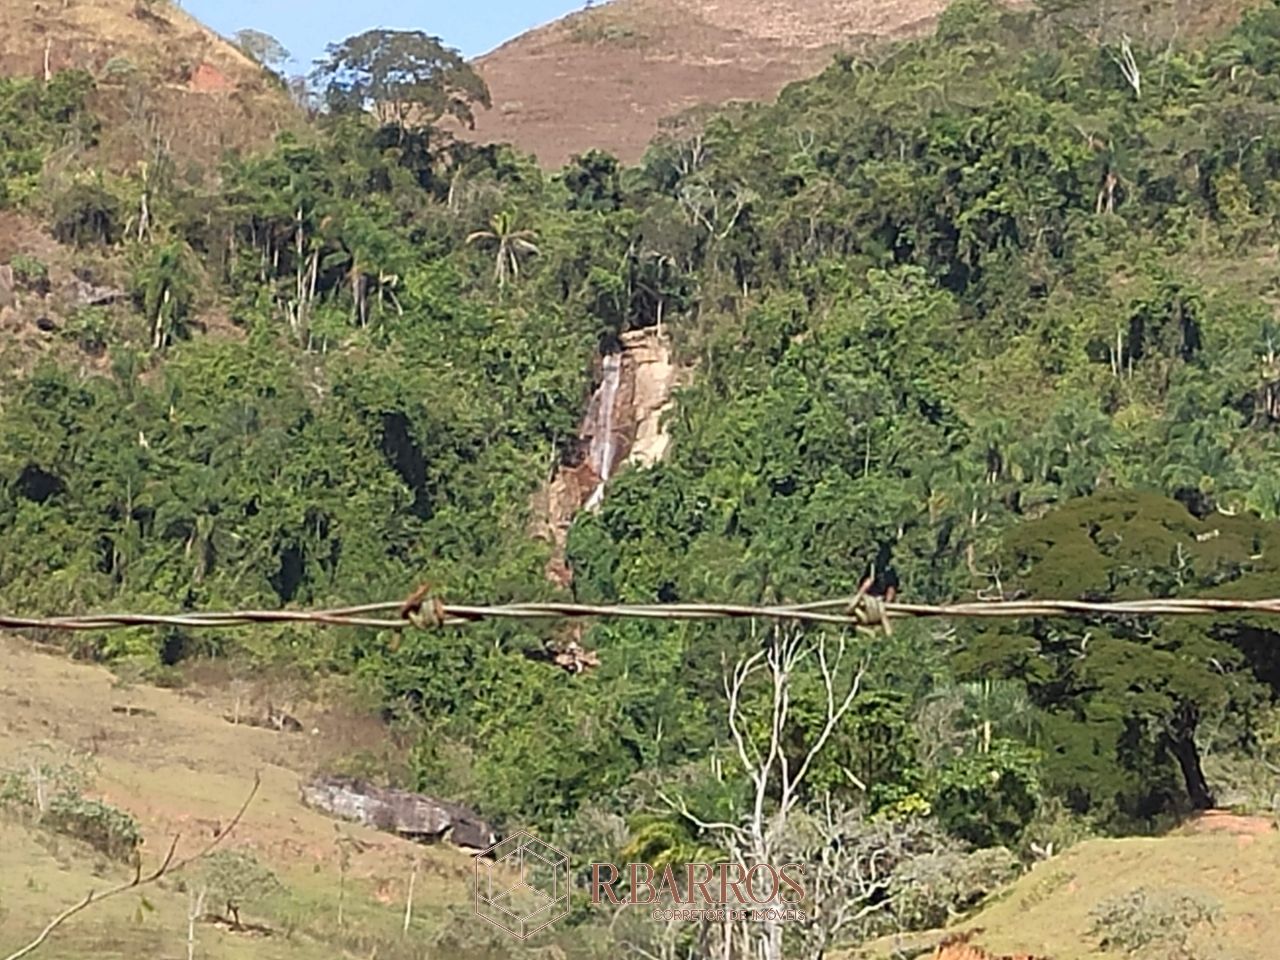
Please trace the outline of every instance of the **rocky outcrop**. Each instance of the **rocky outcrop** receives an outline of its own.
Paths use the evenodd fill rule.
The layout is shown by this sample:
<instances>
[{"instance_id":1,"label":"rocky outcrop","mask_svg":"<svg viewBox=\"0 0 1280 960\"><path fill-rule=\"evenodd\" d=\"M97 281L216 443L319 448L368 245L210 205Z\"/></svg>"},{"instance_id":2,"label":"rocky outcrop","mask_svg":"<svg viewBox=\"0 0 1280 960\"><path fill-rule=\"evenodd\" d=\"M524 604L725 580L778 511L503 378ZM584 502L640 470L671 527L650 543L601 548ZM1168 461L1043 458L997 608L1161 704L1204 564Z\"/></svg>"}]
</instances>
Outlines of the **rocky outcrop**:
<instances>
[{"instance_id":1,"label":"rocky outcrop","mask_svg":"<svg viewBox=\"0 0 1280 960\"><path fill-rule=\"evenodd\" d=\"M663 459L669 446L670 436L663 422L665 415L674 406L673 391L681 383L681 373L674 363L669 341L650 330L623 335L624 356L630 369L630 376L623 379L629 390L622 398L633 424L626 457L627 463L639 466L649 466Z\"/></svg>"},{"instance_id":2,"label":"rocky outcrop","mask_svg":"<svg viewBox=\"0 0 1280 960\"><path fill-rule=\"evenodd\" d=\"M320 777L303 784L300 791L303 804L342 819L357 822L369 827L420 841L446 840L456 846L472 850L482 850L493 845L497 838L491 826L467 808L404 790L377 787L355 779L336 777Z\"/></svg>"},{"instance_id":3,"label":"rocky outcrop","mask_svg":"<svg viewBox=\"0 0 1280 960\"><path fill-rule=\"evenodd\" d=\"M599 358L596 385L581 428L576 453L567 458L534 502L534 535L551 541L555 550L547 572L550 579L567 587L572 577L563 560L565 535L581 509L597 509L603 501L609 480L627 465L649 466L663 459L669 446L669 437L662 420L673 404L672 394L682 375L673 360L669 340L652 327L623 334L620 351Z\"/></svg>"},{"instance_id":4,"label":"rocky outcrop","mask_svg":"<svg viewBox=\"0 0 1280 960\"><path fill-rule=\"evenodd\" d=\"M930 956L930 960L1049 960L1049 958L1039 957L1024 953L1009 955L998 955L990 953L973 943L973 939L984 931L978 929L952 935L944 939Z\"/></svg>"}]
</instances>

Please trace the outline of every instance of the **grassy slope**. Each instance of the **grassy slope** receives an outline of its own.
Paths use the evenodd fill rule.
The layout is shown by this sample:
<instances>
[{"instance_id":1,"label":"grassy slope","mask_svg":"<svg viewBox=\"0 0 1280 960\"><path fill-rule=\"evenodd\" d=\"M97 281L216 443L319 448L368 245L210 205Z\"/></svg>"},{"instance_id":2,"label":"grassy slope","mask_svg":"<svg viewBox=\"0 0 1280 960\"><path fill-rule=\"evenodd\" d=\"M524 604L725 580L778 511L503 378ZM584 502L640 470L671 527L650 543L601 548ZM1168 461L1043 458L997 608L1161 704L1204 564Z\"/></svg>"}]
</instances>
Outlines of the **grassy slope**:
<instances>
[{"instance_id":1,"label":"grassy slope","mask_svg":"<svg viewBox=\"0 0 1280 960\"><path fill-rule=\"evenodd\" d=\"M1099 950L1089 914L1102 901L1139 888L1197 893L1218 900L1222 908L1222 919L1214 930L1202 933L1207 955L1235 960L1273 960L1280 937L1280 912L1276 911L1274 892L1280 884L1280 834L1253 818L1222 818L1210 828L1195 827L1161 838L1088 841L1040 865L1010 887L990 905L960 925L959 930L981 929L975 941L996 955L1025 953L1054 960L1119 960L1123 955ZM887 958L938 941L938 934L922 935L897 940L888 938L845 957Z\"/></svg>"},{"instance_id":2,"label":"grassy slope","mask_svg":"<svg viewBox=\"0 0 1280 960\"><path fill-rule=\"evenodd\" d=\"M0 637L0 763L39 741L94 753L98 774L93 794L134 813L145 831L144 864L153 863L175 833L181 833L179 856L207 843L218 823L226 823L246 796L255 771L261 772L262 788L227 847L251 852L280 875L288 892L256 909L246 908L245 919L264 920L277 931L297 928L293 937L252 938L201 924L199 956L213 960L242 957L331 958L347 950L367 956L375 943L382 957L394 956L400 933L411 856L424 855L415 895L414 957L450 906L467 904L472 865L465 853L446 847L425 848L349 824L341 829L364 844L349 866L343 930L337 929L338 859L334 821L304 808L298 800L297 779L331 755L343 729L353 727L352 717L298 714L321 732L287 735L228 724L220 716L229 704L224 697L118 685L107 671L39 653L19 641ZM83 896L127 877L127 872L67 838L0 821L0 956L34 936L47 919ZM140 897L134 892L86 911L57 932L40 954L46 958L179 956L185 953L187 899L174 878L162 888L149 887L145 897L156 909L139 913ZM155 716L125 716L111 712L114 705L154 710Z\"/></svg>"},{"instance_id":3,"label":"grassy slope","mask_svg":"<svg viewBox=\"0 0 1280 960\"><path fill-rule=\"evenodd\" d=\"M299 127L300 117L284 90L269 74L224 39L171 3L154 2L151 14L139 14L136 0L0 0L0 75L42 76L47 51L50 70L84 69L101 82L93 107L106 119L98 161L118 170L152 158L157 140L178 160L180 172L188 162L206 165L227 149L254 147L268 142L279 130ZM132 76L105 70L112 58L124 58L134 69Z\"/></svg>"}]
</instances>

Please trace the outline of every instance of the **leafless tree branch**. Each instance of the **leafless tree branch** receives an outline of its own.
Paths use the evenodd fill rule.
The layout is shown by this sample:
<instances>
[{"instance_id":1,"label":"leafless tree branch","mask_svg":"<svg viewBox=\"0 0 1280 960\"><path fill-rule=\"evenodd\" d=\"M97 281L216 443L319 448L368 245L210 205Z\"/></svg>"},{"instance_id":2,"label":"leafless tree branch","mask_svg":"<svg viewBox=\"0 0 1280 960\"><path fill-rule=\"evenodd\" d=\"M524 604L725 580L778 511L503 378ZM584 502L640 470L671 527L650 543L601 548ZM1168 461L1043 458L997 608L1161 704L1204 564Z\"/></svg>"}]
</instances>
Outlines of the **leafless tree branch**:
<instances>
[{"instance_id":1,"label":"leafless tree branch","mask_svg":"<svg viewBox=\"0 0 1280 960\"><path fill-rule=\"evenodd\" d=\"M175 835L164 857L156 869L144 876L141 871L141 863L136 864L134 878L98 894L92 890L81 900L55 916L34 939L8 956L3 960L19 960L37 950L55 930L72 917L92 905L154 882L169 874L175 873L208 856L235 830L260 787L260 776L255 774L253 786L233 819L213 840L195 854L175 861L175 854L180 835Z\"/></svg>"}]
</instances>

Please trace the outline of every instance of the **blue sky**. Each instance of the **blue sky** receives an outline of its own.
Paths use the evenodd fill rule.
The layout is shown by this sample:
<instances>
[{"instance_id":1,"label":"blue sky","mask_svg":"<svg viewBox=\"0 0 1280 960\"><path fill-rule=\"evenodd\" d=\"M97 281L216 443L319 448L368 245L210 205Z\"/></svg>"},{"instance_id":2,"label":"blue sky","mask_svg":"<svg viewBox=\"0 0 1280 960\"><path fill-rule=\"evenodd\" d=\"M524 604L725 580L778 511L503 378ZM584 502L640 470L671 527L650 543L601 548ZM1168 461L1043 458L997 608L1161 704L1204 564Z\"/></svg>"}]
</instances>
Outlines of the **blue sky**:
<instances>
[{"instance_id":1,"label":"blue sky","mask_svg":"<svg viewBox=\"0 0 1280 960\"><path fill-rule=\"evenodd\" d=\"M295 56L290 71L309 70L312 61L322 54L326 45L372 28L418 29L441 37L448 46L459 48L468 58L484 53L525 30L583 7L584 0L428 0L223 0L182 0L183 8L226 37L245 27L261 30L277 38Z\"/></svg>"}]
</instances>

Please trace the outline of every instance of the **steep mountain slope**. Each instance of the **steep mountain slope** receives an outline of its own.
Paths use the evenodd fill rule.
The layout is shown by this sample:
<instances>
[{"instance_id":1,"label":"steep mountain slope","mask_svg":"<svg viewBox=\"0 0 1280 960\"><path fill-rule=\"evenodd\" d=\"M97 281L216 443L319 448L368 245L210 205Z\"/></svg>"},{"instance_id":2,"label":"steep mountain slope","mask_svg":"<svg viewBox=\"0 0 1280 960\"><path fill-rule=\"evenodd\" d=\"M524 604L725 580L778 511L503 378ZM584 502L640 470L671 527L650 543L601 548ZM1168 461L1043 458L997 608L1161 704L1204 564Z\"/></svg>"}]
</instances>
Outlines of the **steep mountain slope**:
<instances>
[{"instance_id":1,"label":"steep mountain slope","mask_svg":"<svg viewBox=\"0 0 1280 960\"><path fill-rule=\"evenodd\" d=\"M552 167L591 147L602 147L629 161L637 160L664 118L693 107L737 100L771 99L788 83L819 71L837 48L880 36L920 31L947 6L946 0L619 0L608 5L585 10L520 36L476 61L493 95L494 108L477 118L477 135L488 141L511 141Z\"/></svg>"},{"instance_id":2,"label":"steep mountain slope","mask_svg":"<svg viewBox=\"0 0 1280 960\"><path fill-rule=\"evenodd\" d=\"M100 144L106 161L117 168L153 157L157 143L179 160L215 161L223 150L265 143L281 129L297 121L296 111L278 81L225 40L196 21L175 4L157 0L55 0L51 2L0 0L0 75L39 77L63 69L84 69L97 79L98 90L93 107L107 119Z\"/></svg>"}]
</instances>

